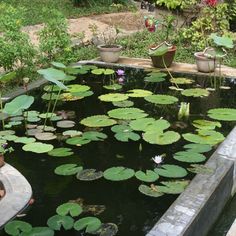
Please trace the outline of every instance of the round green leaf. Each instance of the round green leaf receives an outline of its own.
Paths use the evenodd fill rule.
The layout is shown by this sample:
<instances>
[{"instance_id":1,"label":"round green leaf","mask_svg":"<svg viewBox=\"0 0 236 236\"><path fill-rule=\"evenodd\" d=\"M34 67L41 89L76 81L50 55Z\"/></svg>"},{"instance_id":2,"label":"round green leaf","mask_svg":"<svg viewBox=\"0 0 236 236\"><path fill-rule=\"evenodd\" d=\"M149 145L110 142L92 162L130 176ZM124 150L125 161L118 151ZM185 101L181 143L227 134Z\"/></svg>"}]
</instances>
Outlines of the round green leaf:
<instances>
[{"instance_id":1,"label":"round green leaf","mask_svg":"<svg viewBox=\"0 0 236 236\"><path fill-rule=\"evenodd\" d=\"M177 160L182 162L195 163L202 162L206 160L206 158L203 154L199 153L196 153L192 151L181 151L176 153L175 153L173 158Z\"/></svg>"},{"instance_id":2,"label":"round green leaf","mask_svg":"<svg viewBox=\"0 0 236 236\"><path fill-rule=\"evenodd\" d=\"M5 232L9 235L16 236L20 234L22 232L30 232L32 228L32 226L28 223L23 221L15 220L13 221L11 221L6 224L4 228Z\"/></svg>"},{"instance_id":3,"label":"round green leaf","mask_svg":"<svg viewBox=\"0 0 236 236\"><path fill-rule=\"evenodd\" d=\"M50 217L47 222L47 224L51 229L59 231L60 231L62 227L63 228L66 230L72 229L74 224L74 219L72 217L68 216L55 215L51 217Z\"/></svg>"},{"instance_id":4,"label":"round green leaf","mask_svg":"<svg viewBox=\"0 0 236 236\"><path fill-rule=\"evenodd\" d=\"M92 233L98 230L101 226L101 222L98 218L94 217L86 217L84 218L83 218L75 222L74 227L75 230L79 231L85 229L85 232L88 233Z\"/></svg>"},{"instance_id":5,"label":"round green leaf","mask_svg":"<svg viewBox=\"0 0 236 236\"><path fill-rule=\"evenodd\" d=\"M129 126L125 125L116 125L112 127L111 130L116 133L118 133L123 132L123 133L127 132L131 132L132 130Z\"/></svg>"},{"instance_id":6,"label":"round green leaf","mask_svg":"<svg viewBox=\"0 0 236 236\"><path fill-rule=\"evenodd\" d=\"M66 143L72 145L81 146L87 144L91 142L92 141L83 137L79 137L75 136L75 137L70 138L66 140Z\"/></svg>"},{"instance_id":7,"label":"round green leaf","mask_svg":"<svg viewBox=\"0 0 236 236\"><path fill-rule=\"evenodd\" d=\"M65 157L70 156L74 154L71 148L56 148L54 149L49 152L48 151L48 155L56 157Z\"/></svg>"},{"instance_id":8,"label":"round green leaf","mask_svg":"<svg viewBox=\"0 0 236 236\"><path fill-rule=\"evenodd\" d=\"M187 144L183 146L185 147L183 148L188 149L193 152L202 153L209 152L212 148L212 146L211 145L203 144L198 144L190 143L192 144Z\"/></svg>"},{"instance_id":9,"label":"round green leaf","mask_svg":"<svg viewBox=\"0 0 236 236\"><path fill-rule=\"evenodd\" d=\"M183 192L189 183L190 182L186 180L182 180L180 181L166 181L160 182L165 186L157 186L158 190L164 193L171 194L179 194Z\"/></svg>"},{"instance_id":10,"label":"round green leaf","mask_svg":"<svg viewBox=\"0 0 236 236\"><path fill-rule=\"evenodd\" d=\"M23 137L19 137L13 141L16 143L21 143L26 144L35 142L37 140L34 138Z\"/></svg>"},{"instance_id":11,"label":"round green leaf","mask_svg":"<svg viewBox=\"0 0 236 236\"><path fill-rule=\"evenodd\" d=\"M186 176L187 174L186 168L185 170L184 168L177 165L173 165L165 164L166 165L161 165L161 167L159 168L155 168L155 170L154 171L161 176L171 178L182 178Z\"/></svg>"},{"instance_id":12,"label":"round green leaf","mask_svg":"<svg viewBox=\"0 0 236 236\"><path fill-rule=\"evenodd\" d=\"M156 187L158 186L152 185L150 186L152 187L150 187L146 185L140 185L138 189L139 191L145 195L152 197L159 197L163 195L164 194L160 191L158 190L160 189Z\"/></svg>"},{"instance_id":13,"label":"round green leaf","mask_svg":"<svg viewBox=\"0 0 236 236\"><path fill-rule=\"evenodd\" d=\"M151 91L140 89L132 89L134 90L129 90L127 95L130 97L136 97L134 98L143 97L149 96L153 94Z\"/></svg>"},{"instance_id":14,"label":"round green leaf","mask_svg":"<svg viewBox=\"0 0 236 236\"><path fill-rule=\"evenodd\" d=\"M133 132L119 132L115 134L115 138L120 141L124 142L128 142L130 140L134 141L138 141L140 138L141 137L137 134Z\"/></svg>"},{"instance_id":15,"label":"round green leaf","mask_svg":"<svg viewBox=\"0 0 236 236\"><path fill-rule=\"evenodd\" d=\"M118 109L114 109L108 112L108 115L113 118L118 119L122 119L129 120L141 118L148 116L149 115L142 110L137 108L116 108Z\"/></svg>"},{"instance_id":16,"label":"round green leaf","mask_svg":"<svg viewBox=\"0 0 236 236\"><path fill-rule=\"evenodd\" d=\"M102 87L109 90L118 90L122 88L122 86L118 84L111 84L113 85L107 85Z\"/></svg>"},{"instance_id":17,"label":"round green leaf","mask_svg":"<svg viewBox=\"0 0 236 236\"><path fill-rule=\"evenodd\" d=\"M83 167L81 166L77 166L77 164L65 164L58 166L54 171L55 174L60 175L68 176L69 175L74 175L78 173L83 170Z\"/></svg>"},{"instance_id":18,"label":"round green leaf","mask_svg":"<svg viewBox=\"0 0 236 236\"><path fill-rule=\"evenodd\" d=\"M134 170L130 169L131 168L121 167L113 167L111 168L110 168L105 171L104 172L104 178L108 180L115 181L120 181L129 179L133 177L135 173Z\"/></svg>"},{"instance_id":19,"label":"round green leaf","mask_svg":"<svg viewBox=\"0 0 236 236\"><path fill-rule=\"evenodd\" d=\"M212 109L208 110L208 116L213 119L225 121L236 121L236 109L230 108L215 108L217 109Z\"/></svg>"},{"instance_id":20,"label":"round green leaf","mask_svg":"<svg viewBox=\"0 0 236 236\"><path fill-rule=\"evenodd\" d=\"M154 118L142 118L140 119L132 120L129 125L130 125L130 127L134 130L139 131L143 131L147 129L147 127L153 124L155 120Z\"/></svg>"},{"instance_id":21,"label":"round green leaf","mask_svg":"<svg viewBox=\"0 0 236 236\"><path fill-rule=\"evenodd\" d=\"M159 175L155 172L151 170L146 170L146 172L141 171L137 171L135 174L135 177L140 180L146 182L155 182L159 177Z\"/></svg>"},{"instance_id":22,"label":"round green leaf","mask_svg":"<svg viewBox=\"0 0 236 236\"><path fill-rule=\"evenodd\" d=\"M124 108L125 107L131 107L135 104L131 101L127 100L123 101L117 102L113 102L113 105L119 107L123 108L122 107Z\"/></svg>"},{"instance_id":23,"label":"round green leaf","mask_svg":"<svg viewBox=\"0 0 236 236\"><path fill-rule=\"evenodd\" d=\"M89 89L90 91L90 87L86 85L75 84L72 84L67 86L68 87L68 91L71 93L84 92L88 91Z\"/></svg>"},{"instance_id":24,"label":"round green leaf","mask_svg":"<svg viewBox=\"0 0 236 236\"><path fill-rule=\"evenodd\" d=\"M160 95L153 95L145 97L144 99L149 102L156 104L166 105L176 103L174 102L178 102L178 98L174 97L175 96L166 95L162 95L158 94Z\"/></svg>"},{"instance_id":25,"label":"round green leaf","mask_svg":"<svg viewBox=\"0 0 236 236\"><path fill-rule=\"evenodd\" d=\"M194 80L193 80L186 78L178 77L180 78L172 78L171 77L170 82L176 84L182 84L180 85L185 84L190 84L194 83Z\"/></svg>"},{"instance_id":26,"label":"round green leaf","mask_svg":"<svg viewBox=\"0 0 236 236\"><path fill-rule=\"evenodd\" d=\"M86 126L91 127L102 127L111 126L117 123L116 122L116 121L112 119L111 120L108 116L104 115L94 115L96 116L92 116L82 119L80 123Z\"/></svg>"},{"instance_id":27,"label":"round green leaf","mask_svg":"<svg viewBox=\"0 0 236 236\"><path fill-rule=\"evenodd\" d=\"M103 172L101 171L96 171L96 169L87 169L80 171L77 175L77 179L84 181L91 181L96 180L102 177L103 177Z\"/></svg>"},{"instance_id":28,"label":"round green leaf","mask_svg":"<svg viewBox=\"0 0 236 236\"><path fill-rule=\"evenodd\" d=\"M101 132L93 131L86 131L88 132L84 132L82 137L89 140L94 141L102 141L107 138L107 135Z\"/></svg>"},{"instance_id":29,"label":"round green leaf","mask_svg":"<svg viewBox=\"0 0 236 236\"><path fill-rule=\"evenodd\" d=\"M29 143L23 146L22 149L25 151L29 151L37 153L45 153L51 151L53 149L53 145L49 144L45 144L40 142L36 142L32 143Z\"/></svg>"},{"instance_id":30,"label":"round green leaf","mask_svg":"<svg viewBox=\"0 0 236 236\"><path fill-rule=\"evenodd\" d=\"M209 94L210 94L208 90L200 88L193 88L191 89L186 89L181 92L181 94L185 96L200 97L209 96Z\"/></svg>"},{"instance_id":31,"label":"round green leaf","mask_svg":"<svg viewBox=\"0 0 236 236\"><path fill-rule=\"evenodd\" d=\"M68 202L63 204L58 207L57 207L56 211L58 215L63 216L65 216L69 214L70 216L74 217L79 216L82 212L83 211L81 206L80 205L76 203L72 203Z\"/></svg>"},{"instance_id":32,"label":"round green leaf","mask_svg":"<svg viewBox=\"0 0 236 236\"><path fill-rule=\"evenodd\" d=\"M35 227L29 232L24 232L19 235L21 236L54 236L54 230L51 229L47 227Z\"/></svg>"},{"instance_id":33,"label":"round green leaf","mask_svg":"<svg viewBox=\"0 0 236 236\"><path fill-rule=\"evenodd\" d=\"M193 126L199 129L202 129L213 130L217 127L221 128L221 126L220 122L205 120L194 120L192 124L193 124Z\"/></svg>"},{"instance_id":34,"label":"round green leaf","mask_svg":"<svg viewBox=\"0 0 236 236\"><path fill-rule=\"evenodd\" d=\"M128 96L124 94L118 93L108 93L110 94L105 94L98 97L101 101L110 102L116 102L123 101L128 99Z\"/></svg>"}]
</instances>

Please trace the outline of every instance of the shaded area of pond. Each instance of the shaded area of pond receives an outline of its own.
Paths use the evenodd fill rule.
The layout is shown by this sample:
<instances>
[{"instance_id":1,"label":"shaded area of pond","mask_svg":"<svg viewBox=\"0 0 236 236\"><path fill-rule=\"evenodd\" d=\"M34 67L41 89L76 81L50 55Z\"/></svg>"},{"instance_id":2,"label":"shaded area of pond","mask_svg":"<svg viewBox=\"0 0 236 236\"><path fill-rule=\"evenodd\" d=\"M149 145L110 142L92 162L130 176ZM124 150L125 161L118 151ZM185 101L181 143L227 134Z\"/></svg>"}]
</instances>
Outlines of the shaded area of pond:
<instances>
[{"instance_id":1,"label":"shaded area of pond","mask_svg":"<svg viewBox=\"0 0 236 236\"><path fill-rule=\"evenodd\" d=\"M76 163L86 168L93 168L103 171L113 166L123 166L138 170L154 169L156 164L150 159L156 155L167 154L163 162L189 167L189 164L179 162L171 158L176 151L183 151L182 146L187 143L183 139L171 145L162 146L149 144L142 140L135 142L126 143L117 141L109 127L102 130L109 136L104 142L92 142L81 147L69 146L62 140L48 142L57 147L71 147L75 154L70 157L52 157L45 154L38 154L21 151L22 144L14 145L16 151L6 157L6 161L20 171L28 180L32 186L34 194L35 203L28 209L27 214L22 220L29 222L34 226L46 226L47 219L55 214L55 210L61 203L80 198L84 199L85 204L100 205L106 205L106 210L97 217L103 222L113 222L119 226L119 235L142 236L149 231L176 198L178 195L167 195L157 198L152 198L141 194L138 189L141 182L134 178L126 181L114 182L102 179L91 182L78 181L75 176L62 177L54 174L54 169L61 164ZM129 99L135 102L134 107L141 108L157 120L161 117L168 120L172 125L171 129L181 133L191 132L195 129L190 125L193 120L206 118L207 110L216 107L234 107L236 96L235 84L229 80L223 85L231 86L230 90L218 90L211 92L210 96L201 98L193 98L181 96L179 91L168 90L170 83L146 84L142 81L147 73L140 70L126 70L126 82L121 91L137 88L150 90L156 93L163 93L178 97L180 102L173 105L158 106L147 102L142 98ZM58 104L57 110L74 110L76 114L75 120L78 124L73 129L84 130L84 126L79 124L80 119L93 115L106 114L109 110L117 108L111 104L99 101L97 97L102 94L111 92L102 88L103 84L108 82L109 76L84 75L79 77L78 82L90 85L94 95L77 101ZM183 129L176 125L179 106L182 101L191 103L189 120L185 120L187 127ZM31 108L46 112L46 104L37 99ZM234 123L223 122L223 129L218 129L226 135L233 127ZM72 231L60 231L56 235L72 236L85 234ZM31 93L40 99L43 88ZM206 87L210 84L204 79L199 79L198 83ZM22 128L17 128L17 135L22 134ZM189 88L193 85L183 85L182 88ZM56 133L60 133L65 130L59 128ZM189 174L186 178L191 179L194 174ZM167 178L159 178L158 183L163 180ZM0 232L1 236L5 235L4 232ZM206 154L208 158L212 152Z\"/></svg>"}]
</instances>

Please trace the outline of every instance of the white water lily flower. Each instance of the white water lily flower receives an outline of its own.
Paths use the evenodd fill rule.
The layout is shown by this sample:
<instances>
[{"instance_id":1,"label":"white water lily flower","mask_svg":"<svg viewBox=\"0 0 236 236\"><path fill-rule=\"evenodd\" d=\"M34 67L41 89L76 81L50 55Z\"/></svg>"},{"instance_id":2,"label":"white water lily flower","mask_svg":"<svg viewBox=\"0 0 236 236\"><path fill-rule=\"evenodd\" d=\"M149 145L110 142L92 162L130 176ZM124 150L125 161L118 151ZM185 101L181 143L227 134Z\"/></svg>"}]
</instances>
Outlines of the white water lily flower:
<instances>
[{"instance_id":1,"label":"white water lily flower","mask_svg":"<svg viewBox=\"0 0 236 236\"><path fill-rule=\"evenodd\" d=\"M163 159L162 155L157 155L151 159L153 160L156 164L158 164L162 163Z\"/></svg>"}]
</instances>

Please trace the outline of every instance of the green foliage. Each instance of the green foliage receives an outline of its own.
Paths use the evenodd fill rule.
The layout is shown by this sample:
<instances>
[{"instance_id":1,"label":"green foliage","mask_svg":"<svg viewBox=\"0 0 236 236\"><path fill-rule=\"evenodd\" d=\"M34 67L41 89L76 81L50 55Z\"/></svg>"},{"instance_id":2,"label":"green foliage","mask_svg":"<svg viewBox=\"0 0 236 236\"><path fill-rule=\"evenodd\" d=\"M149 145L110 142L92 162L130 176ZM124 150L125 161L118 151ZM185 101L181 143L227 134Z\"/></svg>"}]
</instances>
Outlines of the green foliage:
<instances>
[{"instance_id":1,"label":"green foliage","mask_svg":"<svg viewBox=\"0 0 236 236\"><path fill-rule=\"evenodd\" d=\"M182 162L195 163L202 162L206 160L206 158L203 154L195 152L190 149L191 150L185 151L181 151L174 154L174 159L175 159Z\"/></svg>"},{"instance_id":2,"label":"green foliage","mask_svg":"<svg viewBox=\"0 0 236 236\"><path fill-rule=\"evenodd\" d=\"M152 185L150 187L146 185L143 185L143 184L139 186L138 190L145 195L152 197L159 197L163 195L165 193L163 193L156 187L158 186Z\"/></svg>"},{"instance_id":3,"label":"green foliage","mask_svg":"<svg viewBox=\"0 0 236 236\"><path fill-rule=\"evenodd\" d=\"M131 120L141 118L143 118L149 115L142 110L138 108L118 108L116 109L110 110L108 113L109 116L116 119L120 119Z\"/></svg>"},{"instance_id":4,"label":"green foliage","mask_svg":"<svg viewBox=\"0 0 236 236\"><path fill-rule=\"evenodd\" d=\"M99 179L103 177L103 172L101 171L96 171L96 169L87 169L80 171L77 175L76 177L78 177L76 178L82 181L91 181Z\"/></svg>"},{"instance_id":5,"label":"green foliage","mask_svg":"<svg viewBox=\"0 0 236 236\"><path fill-rule=\"evenodd\" d=\"M181 178L186 176L187 175L187 171L182 167L181 166L165 164L166 165L162 165L161 168L155 168L155 170L154 171L161 176L171 178Z\"/></svg>"},{"instance_id":6,"label":"green foliage","mask_svg":"<svg viewBox=\"0 0 236 236\"><path fill-rule=\"evenodd\" d=\"M61 215L55 215L51 217L50 217L47 222L48 225L51 229L59 231L63 228L66 230L72 229L74 224L74 221L72 217L64 215L63 216Z\"/></svg>"},{"instance_id":7,"label":"green foliage","mask_svg":"<svg viewBox=\"0 0 236 236\"><path fill-rule=\"evenodd\" d=\"M79 166L78 166L75 164L63 164L65 165L61 165L57 167L54 171L55 174L60 175L66 176L70 175L74 175L78 173L83 170L83 167Z\"/></svg>"},{"instance_id":8,"label":"green foliage","mask_svg":"<svg viewBox=\"0 0 236 236\"><path fill-rule=\"evenodd\" d=\"M83 211L81 206L79 204L75 203L65 203L61 205L56 209L57 214L63 216L68 215L68 214L72 216L72 217L79 216L82 212Z\"/></svg>"},{"instance_id":9,"label":"green foliage","mask_svg":"<svg viewBox=\"0 0 236 236\"><path fill-rule=\"evenodd\" d=\"M146 172L141 171L137 171L135 174L135 177L140 180L146 182L155 182L159 177L159 175L155 172L151 170L146 170Z\"/></svg>"},{"instance_id":10,"label":"green foliage","mask_svg":"<svg viewBox=\"0 0 236 236\"><path fill-rule=\"evenodd\" d=\"M120 166L122 167L112 167L104 171L104 178L108 180L115 181L121 181L129 179L133 177L135 173L133 169L127 168Z\"/></svg>"},{"instance_id":11,"label":"green foliage","mask_svg":"<svg viewBox=\"0 0 236 236\"><path fill-rule=\"evenodd\" d=\"M35 142L33 143L29 143L24 145L22 148L24 151L28 151L40 154L43 153L45 153L51 151L53 149L53 145L49 144L47 144L39 142Z\"/></svg>"},{"instance_id":12,"label":"green foliage","mask_svg":"<svg viewBox=\"0 0 236 236\"><path fill-rule=\"evenodd\" d=\"M75 222L74 227L75 230L78 231L85 229L85 232L88 233L92 233L98 230L101 226L101 222L98 218L94 217L86 217L84 218L83 218Z\"/></svg>"},{"instance_id":13,"label":"green foliage","mask_svg":"<svg viewBox=\"0 0 236 236\"><path fill-rule=\"evenodd\" d=\"M54 230L50 229L52 228L46 227L35 227L29 232L24 232L19 235L22 236L54 236Z\"/></svg>"},{"instance_id":14,"label":"green foliage","mask_svg":"<svg viewBox=\"0 0 236 236\"><path fill-rule=\"evenodd\" d=\"M212 109L208 110L208 116L213 119L225 121L235 121L236 119L236 109L230 108L214 108L216 109Z\"/></svg>"},{"instance_id":15,"label":"green foliage","mask_svg":"<svg viewBox=\"0 0 236 236\"><path fill-rule=\"evenodd\" d=\"M16 236L20 234L22 232L30 232L32 228L32 226L28 223L23 221L15 220L13 221L11 221L6 224L4 228L5 232L9 235Z\"/></svg>"},{"instance_id":16,"label":"green foliage","mask_svg":"<svg viewBox=\"0 0 236 236\"><path fill-rule=\"evenodd\" d=\"M164 193L171 194L179 194L184 191L184 190L187 186L189 183L189 181L187 180L182 180L178 181L166 181L160 182L165 186L157 186L158 190Z\"/></svg>"}]
</instances>

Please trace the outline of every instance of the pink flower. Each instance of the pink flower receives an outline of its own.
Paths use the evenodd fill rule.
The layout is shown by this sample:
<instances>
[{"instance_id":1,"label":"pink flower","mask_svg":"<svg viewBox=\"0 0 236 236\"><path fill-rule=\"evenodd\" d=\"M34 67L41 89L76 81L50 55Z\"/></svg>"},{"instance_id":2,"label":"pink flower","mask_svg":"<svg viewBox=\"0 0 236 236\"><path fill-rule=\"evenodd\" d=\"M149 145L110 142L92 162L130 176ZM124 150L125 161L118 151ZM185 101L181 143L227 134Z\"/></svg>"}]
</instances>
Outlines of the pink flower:
<instances>
[{"instance_id":1,"label":"pink flower","mask_svg":"<svg viewBox=\"0 0 236 236\"><path fill-rule=\"evenodd\" d=\"M205 0L205 2L208 6L213 7L215 7L217 5L218 1L216 0Z\"/></svg>"},{"instance_id":2,"label":"pink flower","mask_svg":"<svg viewBox=\"0 0 236 236\"><path fill-rule=\"evenodd\" d=\"M116 72L118 76L124 76L125 75L125 71L121 69L118 69Z\"/></svg>"}]
</instances>

